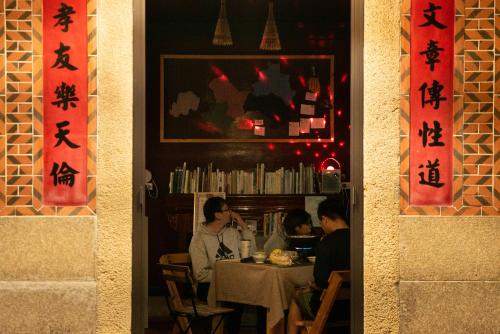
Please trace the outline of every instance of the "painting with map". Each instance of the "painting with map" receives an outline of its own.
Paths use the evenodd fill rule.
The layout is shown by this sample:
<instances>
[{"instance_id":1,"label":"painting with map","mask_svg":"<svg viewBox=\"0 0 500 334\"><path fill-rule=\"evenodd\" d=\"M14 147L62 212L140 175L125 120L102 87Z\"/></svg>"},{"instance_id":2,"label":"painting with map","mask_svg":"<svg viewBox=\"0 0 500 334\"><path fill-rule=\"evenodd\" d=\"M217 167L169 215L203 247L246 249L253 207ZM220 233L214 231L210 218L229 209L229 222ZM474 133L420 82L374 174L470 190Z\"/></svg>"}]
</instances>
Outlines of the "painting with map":
<instances>
[{"instance_id":1,"label":"painting with map","mask_svg":"<svg viewBox=\"0 0 500 334\"><path fill-rule=\"evenodd\" d=\"M275 55L234 56L230 55L161 55L161 98L160 141L165 142L226 142L295 141L334 140L333 125L334 88L333 83L333 55Z\"/></svg>"}]
</instances>

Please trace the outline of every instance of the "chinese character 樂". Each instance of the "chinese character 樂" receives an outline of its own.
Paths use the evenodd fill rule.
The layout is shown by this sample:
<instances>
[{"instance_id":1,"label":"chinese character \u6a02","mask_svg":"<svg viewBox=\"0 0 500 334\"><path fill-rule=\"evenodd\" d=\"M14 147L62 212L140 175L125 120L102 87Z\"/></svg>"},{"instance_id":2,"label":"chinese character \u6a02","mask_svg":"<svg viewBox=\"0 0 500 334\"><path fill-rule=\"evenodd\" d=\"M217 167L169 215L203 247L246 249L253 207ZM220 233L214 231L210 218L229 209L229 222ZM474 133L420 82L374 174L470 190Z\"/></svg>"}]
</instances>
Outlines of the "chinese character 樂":
<instances>
[{"instance_id":1,"label":"chinese character \u6a02","mask_svg":"<svg viewBox=\"0 0 500 334\"><path fill-rule=\"evenodd\" d=\"M55 92L57 100L53 101L51 105L56 105L60 109L62 104L62 109L66 111L68 109L68 105L75 109L77 103L73 103L80 100L76 96L75 90L76 90L75 85L68 85L63 81L59 87L58 85Z\"/></svg>"}]
</instances>

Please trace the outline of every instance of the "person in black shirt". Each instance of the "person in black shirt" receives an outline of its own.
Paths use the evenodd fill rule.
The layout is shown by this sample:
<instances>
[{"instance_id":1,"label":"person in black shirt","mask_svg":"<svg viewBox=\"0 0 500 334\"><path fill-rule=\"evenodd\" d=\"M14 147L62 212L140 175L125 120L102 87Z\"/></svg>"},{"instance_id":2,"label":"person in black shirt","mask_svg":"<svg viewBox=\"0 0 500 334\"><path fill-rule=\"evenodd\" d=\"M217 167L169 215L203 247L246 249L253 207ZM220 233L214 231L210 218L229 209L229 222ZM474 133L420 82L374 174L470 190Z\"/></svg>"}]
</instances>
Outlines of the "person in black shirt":
<instances>
[{"instance_id":1,"label":"person in black shirt","mask_svg":"<svg viewBox=\"0 0 500 334\"><path fill-rule=\"evenodd\" d=\"M320 306L320 298L322 291L328 287L328 281L331 271L340 270L350 270L350 256L349 227L346 222L345 213L346 209L342 203L327 199L319 204L317 212L322 228L326 235L321 240L318 245L316 252L316 259L314 267L314 282L310 283L308 287L299 290L295 299L289 307L288 322L288 333L291 334L297 333L296 321L304 319L313 320ZM348 305L340 305L336 302L331 312L341 311L340 318L348 316Z\"/></svg>"}]
</instances>

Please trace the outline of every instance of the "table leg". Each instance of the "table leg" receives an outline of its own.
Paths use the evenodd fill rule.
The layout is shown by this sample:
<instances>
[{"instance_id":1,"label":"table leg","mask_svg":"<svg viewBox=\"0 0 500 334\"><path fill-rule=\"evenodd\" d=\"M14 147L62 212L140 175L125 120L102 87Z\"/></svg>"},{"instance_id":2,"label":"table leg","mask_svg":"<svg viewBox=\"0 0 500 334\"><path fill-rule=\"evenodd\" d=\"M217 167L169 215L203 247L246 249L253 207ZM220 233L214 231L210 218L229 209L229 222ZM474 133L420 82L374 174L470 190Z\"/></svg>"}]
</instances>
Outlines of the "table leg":
<instances>
[{"instance_id":1,"label":"table leg","mask_svg":"<svg viewBox=\"0 0 500 334\"><path fill-rule=\"evenodd\" d=\"M285 318L280 319L280 320L275 326L271 327L269 321L270 317L269 315L270 311L271 310L267 309L266 330L266 334L284 334L285 332Z\"/></svg>"},{"instance_id":2,"label":"table leg","mask_svg":"<svg viewBox=\"0 0 500 334\"><path fill-rule=\"evenodd\" d=\"M222 320L219 325L217 329L214 333L215 334L223 334L224 328L224 321ZM221 316L214 316L212 320L212 330L219 323Z\"/></svg>"}]
</instances>

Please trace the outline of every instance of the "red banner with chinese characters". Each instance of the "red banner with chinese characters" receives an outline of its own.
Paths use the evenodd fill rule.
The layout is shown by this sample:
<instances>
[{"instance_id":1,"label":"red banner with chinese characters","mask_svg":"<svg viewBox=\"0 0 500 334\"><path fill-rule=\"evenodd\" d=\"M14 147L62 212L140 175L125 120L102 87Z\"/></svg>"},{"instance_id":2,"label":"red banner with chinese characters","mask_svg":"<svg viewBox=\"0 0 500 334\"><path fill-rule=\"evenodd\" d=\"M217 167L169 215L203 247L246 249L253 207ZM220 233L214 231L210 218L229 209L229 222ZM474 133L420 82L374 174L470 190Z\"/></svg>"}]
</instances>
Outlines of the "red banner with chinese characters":
<instances>
[{"instance_id":1,"label":"red banner with chinese characters","mask_svg":"<svg viewBox=\"0 0 500 334\"><path fill-rule=\"evenodd\" d=\"M43 0L43 104L44 142L43 154L44 158L43 181L44 191L43 202L47 205L70 206L87 205L87 60L87 0L67 0L63 2L50 0Z\"/></svg>"},{"instance_id":2,"label":"red banner with chinese characters","mask_svg":"<svg viewBox=\"0 0 500 334\"><path fill-rule=\"evenodd\" d=\"M411 41L410 64L411 68L410 93L410 205L419 206L442 206L451 205L452 200L453 178L452 156L453 152L453 80L454 58L454 1L442 0L423 1L419 0L411 0Z\"/></svg>"}]
</instances>

